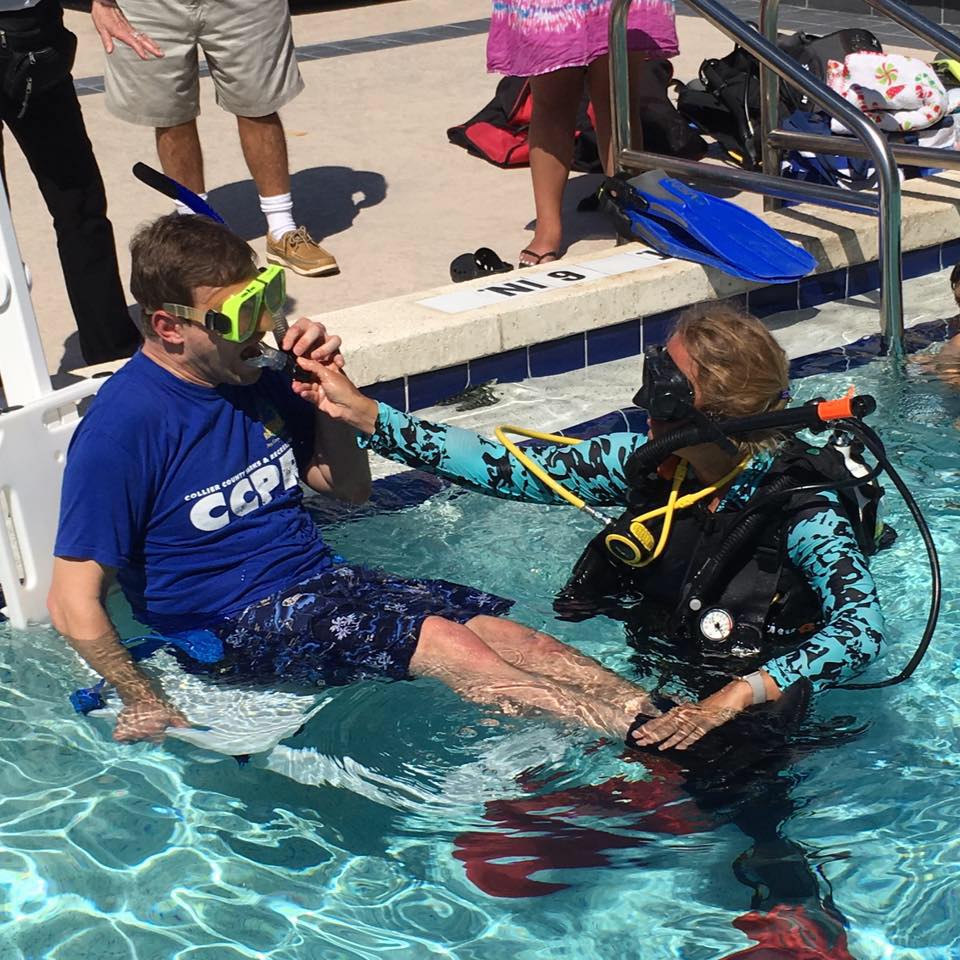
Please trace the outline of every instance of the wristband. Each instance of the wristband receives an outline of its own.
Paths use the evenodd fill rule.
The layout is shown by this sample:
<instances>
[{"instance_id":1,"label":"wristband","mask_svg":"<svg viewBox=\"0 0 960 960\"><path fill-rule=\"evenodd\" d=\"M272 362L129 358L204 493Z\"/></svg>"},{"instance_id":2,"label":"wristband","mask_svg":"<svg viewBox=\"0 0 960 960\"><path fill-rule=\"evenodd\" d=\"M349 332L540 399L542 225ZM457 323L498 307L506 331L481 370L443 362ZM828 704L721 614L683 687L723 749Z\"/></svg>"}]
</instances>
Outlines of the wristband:
<instances>
[{"instance_id":1,"label":"wristband","mask_svg":"<svg viewBox=\"0 0 960 960\"><path fill-rule=\"evenodd\" d=\"M762 675L758 670L754 672L739 678L748 683L752 691L754 705L765 703L768 699L764 679Z\"/></svg>"}]
</instances>

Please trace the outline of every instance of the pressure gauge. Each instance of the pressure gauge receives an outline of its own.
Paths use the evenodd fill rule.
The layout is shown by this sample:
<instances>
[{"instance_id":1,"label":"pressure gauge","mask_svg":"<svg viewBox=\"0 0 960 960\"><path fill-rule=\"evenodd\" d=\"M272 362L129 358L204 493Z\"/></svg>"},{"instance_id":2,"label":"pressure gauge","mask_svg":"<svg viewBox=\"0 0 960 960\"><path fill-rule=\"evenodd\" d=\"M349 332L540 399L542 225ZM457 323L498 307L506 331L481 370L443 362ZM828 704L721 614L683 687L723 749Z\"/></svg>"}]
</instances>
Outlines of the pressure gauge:
<instances>
[{"instance_id":1,"label":"pressure gauge","mask_svg":"<svg viewBox=\"0 0 960 960\"><path fill-rule=\"evenodd\" d=\"M722 642L729 638L734 628L734 619L730 612L724 609L715 607L707 610L700 619L700 632L706 639L716 642Z\"/></svg>"}]
</instances>

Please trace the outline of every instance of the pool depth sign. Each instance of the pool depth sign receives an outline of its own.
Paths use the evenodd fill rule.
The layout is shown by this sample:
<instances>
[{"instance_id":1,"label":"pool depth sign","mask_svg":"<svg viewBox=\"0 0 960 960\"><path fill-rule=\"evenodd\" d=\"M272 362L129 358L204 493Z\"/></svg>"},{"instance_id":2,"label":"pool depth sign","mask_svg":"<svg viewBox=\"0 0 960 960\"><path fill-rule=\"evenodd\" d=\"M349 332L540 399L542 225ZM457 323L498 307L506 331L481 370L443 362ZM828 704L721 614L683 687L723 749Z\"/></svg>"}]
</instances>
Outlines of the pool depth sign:
<instances>
[{"instance_id":1,"label":"pool depth sign","mask_svg":"<svg viewBox=\"0 0 960 960\"><path fill-rule=\"evenodd\" d=\"M468 289L420 300L416 303L450 314L455 314L513 299L539 294L547 290L648 268L669 259L651 250L643 250L618 254L581 264L560 262L552 263L545 269L527 268L517 279L517 272L501 275L512 279L493 280L483 287Z\"/></svg>"}]
</instances>

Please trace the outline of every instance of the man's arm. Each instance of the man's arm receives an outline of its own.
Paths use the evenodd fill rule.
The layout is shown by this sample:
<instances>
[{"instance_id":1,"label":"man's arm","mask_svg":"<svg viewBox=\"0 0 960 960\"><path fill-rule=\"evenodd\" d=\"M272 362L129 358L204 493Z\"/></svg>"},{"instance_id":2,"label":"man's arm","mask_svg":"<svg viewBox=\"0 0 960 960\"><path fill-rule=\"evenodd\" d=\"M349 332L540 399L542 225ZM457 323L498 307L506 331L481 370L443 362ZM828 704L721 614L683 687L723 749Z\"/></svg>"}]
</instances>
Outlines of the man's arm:
<instances>
[{"instance_id":1,"label":"man's arm","mask_svg":"<svg viewBox=\"0 0 960 960\"><path fill-rule=\"evenodd\" d=\"M141 60L164 57L162 49L145 33L136 29L127 19L115 0L93 0L91 7L91 14L94 26L98 33L106 53L111 54L115 48L114 40L118 40L131 47Z\"/></svg>"},{"instance_id":2,"label":"man's arm","mask_svg":"<svg viewBox=\"0 0 960 960\"><path fill-rule=\"evenodd\" d=\"M303 475L304 482L317 492L328 494L348 503L360 504L369 499L371 488L371 478L368 453L358 446L356 430L344 423L335 421L319 410L316 416L316 424L313 457Z\"/></svg>"},{"instance_id":3,"label":"man's arm","mask_svg":"<svg viewBox=\"0 0 960 960\"><path fill-rule=\"evenodd\" d=\"M55 557L53 579L48 598L48 607L53 625L92 669L114 686L124 705L116 724L114 738L121 741L159 738L167 726L189 726L185 716L166 702L145 674L137 667L130 654L123 646L103 604L105 589L114 571L92 560Z\"/></svg>"},{"instance_id":4,"label":"man's arm","mask_svg":"<svg viewBox=\"0 0 960 960\"><path fill-rule=\"evenodd\" d=\"M316 413L312 454L309 462L302 472L302 480L314 490L353 504L363 503L370 497L371 481L368 453L358 446L356 431L344 421L335 419L319 408ZM299 358L305 358L319 366L328 365L341 370L344 360L340 352L341 338L327 334L324 324L301 317L287 329L280 344L281 348ZM294 379L293 391L316 407L317 379L305 365L303 379Z\"/></svg>"}]
</instances>

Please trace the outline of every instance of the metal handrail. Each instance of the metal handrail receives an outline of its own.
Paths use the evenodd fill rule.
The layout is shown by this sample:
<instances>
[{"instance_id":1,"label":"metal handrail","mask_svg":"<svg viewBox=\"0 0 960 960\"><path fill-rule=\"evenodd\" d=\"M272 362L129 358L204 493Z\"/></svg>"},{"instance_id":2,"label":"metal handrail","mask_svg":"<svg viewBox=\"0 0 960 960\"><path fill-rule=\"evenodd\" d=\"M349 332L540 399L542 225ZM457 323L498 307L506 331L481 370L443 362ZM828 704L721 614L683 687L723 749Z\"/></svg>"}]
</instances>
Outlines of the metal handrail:
<instances>
[{"instance_id":1,"label":"metal handrail","mask_svg":"<svg viewBox=\"0 0 960 960\"><path fill-rule=\"evenodd\" d=\"M836 139L828 136L804 134L779 129L779 76L761 61L760 74L762 165L765 175L780 174L783 149L803 149L832 155L837 149ZM937 49L960 59L960 39L899 0L864 0L867 4L901 25ZM942 148L924 148L902 144L891 144L891 150L896 161L907 165L960 169L960 153ZM778 37L779 0L760 0L760 31L768 42L776 44ZM892 263L884 257L885 244L881 235L881 284L887 288L893 279L885 280ZM843 144L844 155L867 156L861 143L852 140ZM764 209L777 209L780 199L768 194ZM887 256L892 258L893 252L887 248Z\"/></svg>"},{"instance_id":2,"label":"metal handrail","mask_svg":"<svg viewBox=\"0 0 960 960\"><path fill-rule=\"evenodd\" d=\"M780 171L782 148L817 150L826 146L820 136L803 134L799 136L793 132L778 129L779 78L761 63L760 72L762 164L764 173L771 175ZM935 47L960 59L960 39L898 0L866 0L864 1ZM897 162L909 165L937 166L960 169L960 155L957 151L940 148L923 148L893 143L892 151ZM778 21L780 0L760 0L759 29L766 39L775 44L778 38ZM844 154L864 156L857 144L844 144ZM775 199L765 201L765 209L776 209L780 204ZM835 142L821 152L832 153L837 149Z\"/></svg>"},{"instance_id":3,"label":"metal handrail","mask_svg":"<svg viewBox=\"0 0 960 960\"><path fill-rule=\"evenodd\" d=\"M688 5L759 60L760 65L802 90L813 103L840 120L864 143L878 173L879 257L881 264L881 334L888 350L898 357L903 353L903 323L900 245L901 222L900 185L890 144L877 127L858 110L802 68L798 62L778 49L776 45L714 0L687 0ZM692 162L622 147L631 142L626 17L631 0L613 0L610 14L611 132L614 163L617 170L661 168L703 180L721 182L748 191L794 199L848 206L869 207L850 192L821 186L816 192L810 190L811 184L787 181L768 169L765 174Z\"/></svg>"}]
</instances>

